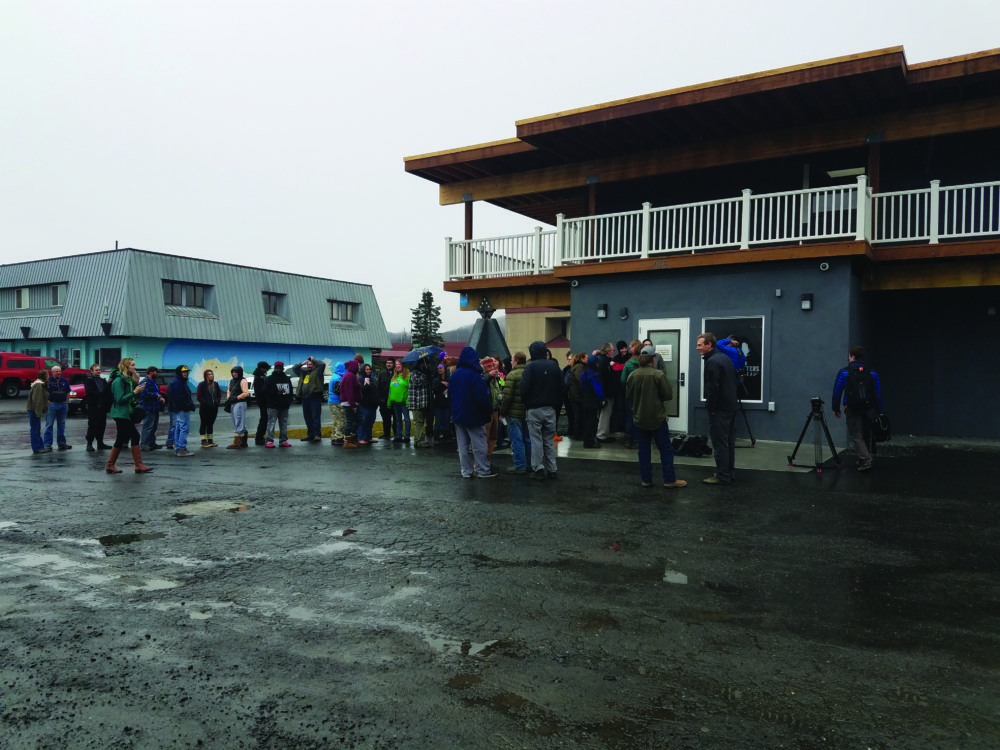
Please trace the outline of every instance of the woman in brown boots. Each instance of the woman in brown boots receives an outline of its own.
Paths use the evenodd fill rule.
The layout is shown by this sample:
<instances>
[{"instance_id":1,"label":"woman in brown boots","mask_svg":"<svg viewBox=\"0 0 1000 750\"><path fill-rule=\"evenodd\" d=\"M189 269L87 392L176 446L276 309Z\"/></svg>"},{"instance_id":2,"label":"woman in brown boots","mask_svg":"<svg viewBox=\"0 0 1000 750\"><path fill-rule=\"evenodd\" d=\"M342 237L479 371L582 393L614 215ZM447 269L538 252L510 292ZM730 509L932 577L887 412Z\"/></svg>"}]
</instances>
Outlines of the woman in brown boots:
<instances>
[{"instance_id":1,"label":"woman in brown boots","mask_svg":"<svg viewBox=\"0 0 1000 750\"><path fill-rule=\"evenodd\" d=\"M234 442L226 447L228 449L248 448L248 432L246 426L246 417L249 389L242 366L235 366L232 370L227 392L227 402L231 415L234 427Z\"/></svg>"},{"instance_id":2,"label":"woman in brown boots","mask_svg":"<svg viewBox=\"0 0 1000 750\"><path fill-rule=\"evenodd\" d=\"M139 384L139 377L136 371L135 363L132 358L123 358L118 365L118 375L112 378L112 404L109 414L114 420L116 428L116 438L105 468L107 473L112 474L123 473L115 465L122 450L130 445L135 473L146 473L153 470L143 464L141 458L139 433L129 415L128 404L133 394L137 395L142 388Z\"/></svg>"}]
</instances>

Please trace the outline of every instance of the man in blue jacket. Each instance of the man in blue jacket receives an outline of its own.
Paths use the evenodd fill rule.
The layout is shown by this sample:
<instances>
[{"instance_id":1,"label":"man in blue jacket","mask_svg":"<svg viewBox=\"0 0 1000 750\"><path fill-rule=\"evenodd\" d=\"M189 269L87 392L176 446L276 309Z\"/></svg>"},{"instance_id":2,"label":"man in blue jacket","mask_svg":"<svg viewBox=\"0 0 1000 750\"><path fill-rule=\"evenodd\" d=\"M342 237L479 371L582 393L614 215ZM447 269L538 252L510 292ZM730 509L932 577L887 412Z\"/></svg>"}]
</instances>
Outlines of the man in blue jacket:
<instances>
[{"instance_id":1,"label":"man in blue jacket","mask_svg":"<svg viewBox=\"0 0 1000 750\"><path fill-rule=\"evenodd\" d=\"M66 417L68 410L68 396L70 392L70 385L67 379L62 376L62 368L57 365L51 368L48 383L48 410L46 416L46 429L44 435L44 451L51 451L53 440L53 426L56 425L56 438L59 450L67 450L73 447L67 443L65 432Z\"/></svg>"},{"instance_id":2,"label":"man in blue jacket","mask_svg":"<svg viewBox=\"0 0 1000 750\"><path fill-rule=\"evenodd\" d=\"M883 413L879 376L864 364L865 352L864 347L854 346L849 349L849 365L839 370L834 386L832 404L834 415L839 419L842 405L844 406L847 428L858 455L857 471L868 471L872 465L872 457L868 447L868 437L870 433L870 420L876 409L878 414Z\"/></svg>"},{"instance_id":3,"label":"man in blue jacket","mask_svg":"<svg viewBox=\"0 0 1000 750\"><path fill-rule=\"evenodd\" d=\"M492 421L492 402L489 387L482 376L483 372L476 349L466 346L460 353L456 369L449 382L449 390L451 401L452 421L455 425L462 477L471 478L475 473L481 478L492 478L498 474L491 467L488 457L486 434L486 425ZM474 463L469 454L470 443L473 451Z\"/></svg>"},{"instance_id":4,"label":"man in blue jacket","mask_svg":"<svg viewBox=\"0 0 1000 750\"><path fill-rule=\"evenodd\" d=\"M180 365L175 370L175 377L168 387L168 408L175 420L174 443L175 455L179 457L189 457L195 455L187 449L187 440L190 424L190 414L195 408L189 384L189 368L185 365Z\"/></svg>"}]
</instances>

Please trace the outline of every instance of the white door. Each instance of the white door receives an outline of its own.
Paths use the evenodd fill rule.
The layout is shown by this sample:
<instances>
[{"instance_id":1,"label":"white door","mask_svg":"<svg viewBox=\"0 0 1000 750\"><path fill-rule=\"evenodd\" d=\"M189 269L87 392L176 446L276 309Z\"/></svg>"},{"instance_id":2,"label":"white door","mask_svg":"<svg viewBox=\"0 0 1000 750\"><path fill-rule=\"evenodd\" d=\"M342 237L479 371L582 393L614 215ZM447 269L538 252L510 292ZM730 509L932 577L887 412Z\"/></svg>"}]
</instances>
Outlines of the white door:
<instances>
[{"instance_id":1,"label":"white door","mask_svg":"<svg viewBox=\"0 0 1000 750\"><path fill-rule=\"evenodd\" d=\"M638 324L638 336L639 340L650 339L661 355L666 366L666 373L674 392L674 399L667 403L670 430L672 434L688 432L689 392L694 382L689 372L690 354L690 319L677 318L675 319L639 319Z\"/></svg>"}]
</instances>

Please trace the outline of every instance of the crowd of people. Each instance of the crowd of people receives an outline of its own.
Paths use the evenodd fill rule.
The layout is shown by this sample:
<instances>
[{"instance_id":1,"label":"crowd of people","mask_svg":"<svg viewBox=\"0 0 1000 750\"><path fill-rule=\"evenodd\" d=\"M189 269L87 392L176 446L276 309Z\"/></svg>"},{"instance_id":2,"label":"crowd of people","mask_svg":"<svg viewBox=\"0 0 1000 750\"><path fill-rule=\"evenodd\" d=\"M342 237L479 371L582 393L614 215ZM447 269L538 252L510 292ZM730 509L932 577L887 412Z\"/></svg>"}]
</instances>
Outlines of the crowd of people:
<instances>
[{"instance_id":1,"label":"crowd of people","mask_svg":"<svg viewBox=\"0 0 1000 750\"><path fill-rule=\"evenodd\" d=\"M506 472L538 479L557 479L556 444L558 415L566 413L569 438L595 450L623 435L623 447L637 450L641 485L652 488L651 446L655 444L660 454L663 487L678 488L687 484L676 477L667 406L674 396L663 359L649 339L604 344L591 352L568 353L561 369L541 340L530 344L528 356L518 350L506 363L498 356L482 357L469 346L457 357L429 355L409 364L387 357L378 372L360 355L334 366L328 378L326 363L312 356L297 364L259 362L252 376L259 416L255 432L255 446L289 448L288 415L295 395L300 398L306 429L302 442L323 442L322 403L328 402L332 446L354 449L389 440L422 448L455 441L463 478L498 476L491 459L497 446L510 446L514 464ZM88 404L87 451L110 450L105 469L110 474L122 473L116 464L121 452L129 450L137 473L152 471L142 461L142 452L166 448L182 458L195 455L187 448L192 412L198 409L201 449L215 448L214 431L220 407L231 416L234 438L226 449L247 449L249 442L248 408L252 395L242 367L234 366L225 392L220 388L211 369L203 370L201 382L192 391L188 366L178 366L164 396L157 381L158 369L151 365L141 377L132 358L124 358L106 382L98 365L92 365L85 387ZM727 486L735 481L734 429L739 404L737 371L744 365L738 340L731 337L720 341L708 331L698 337L696 348L704 361L704 393L717 472L704 483ZM40 371L30 390L27 407L33 452L51 452L54 438L59 450L72 449L65 437L66 402L71 388L58 367ZM836 416L845 403L852 439L861 440L862 420L849 374L863 367L863 350L855 346L850 353L850 365L839 373L834 395ZM165 406L170 421L164 445L156 443L161 406ZM115 421L114 445L104 443L107 417ZM875 375L869 388L881 412L881 391ZM871 456L859 446L859 469L871 467ZM374 423L381 417L382 438L373 435Z\"/></svg>"}]
</instances>

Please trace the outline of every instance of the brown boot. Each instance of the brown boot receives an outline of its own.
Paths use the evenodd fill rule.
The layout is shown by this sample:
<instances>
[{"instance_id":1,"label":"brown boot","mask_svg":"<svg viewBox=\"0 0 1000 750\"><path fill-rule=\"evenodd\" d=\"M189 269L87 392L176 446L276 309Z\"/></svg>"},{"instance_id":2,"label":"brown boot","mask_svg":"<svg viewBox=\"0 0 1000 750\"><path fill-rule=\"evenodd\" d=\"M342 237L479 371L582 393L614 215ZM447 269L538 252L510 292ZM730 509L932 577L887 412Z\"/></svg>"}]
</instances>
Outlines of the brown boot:
<instances>
[{"instance_id":1,"label":"brown boot","mask_svg":"<svg viewBox=\"0 0 1000 750\"><path fill-rule=\"evenodd\" d=\"M241 442L239 434L234 434L234 439L232 444L226 446L226 449L237 449L241 447Z\"/></svg>"},{"instance_id":2,"label":"brown boot","mask_svg":"<svg viewBox=\"0 0 1000 750\"><path fill-rule=\"evenodd\" d=\"M240 436L240 448L248 448L248 435L249 434L245 433Z\"/></svg>"},{"instance_id":3,"label":"brown boot","mask_svg":"<svg viewBox=\"0 0 1000 750\"><path fill-rule=\"evenodd\" d=\"M134 469L135 473L147 473L152 471L152 469L144 465L141 458L141 450L139 446L132 446L131 449L134 465Z\"/></svg>"},{"instance_id":4,"label":"brown boot","mask_svg":"<svg viewBox=\"0 0 1000 750\"><path fill-rule=\"evenodd\" d=\"M120 449L114 446L109 454L105 469L107 473L112 474L122 473L122 470L116 468L115 464L117 459L120 454Z\"/></svg>"},{"instance_id":5,"label":"brown boot","mask_svg":"<svg viewBox=\"0 0 1000 750\"><path fill-rule=\"evenodd\" d=\"M352 435L345 435L344 441L343 448L358 448L359 446L358 440L356 436Z\"/></svg>"}]
</instances>

